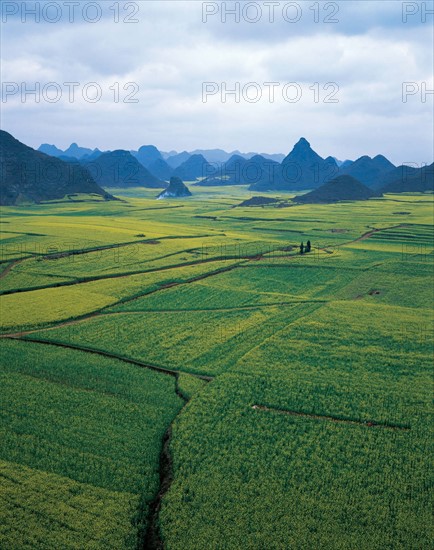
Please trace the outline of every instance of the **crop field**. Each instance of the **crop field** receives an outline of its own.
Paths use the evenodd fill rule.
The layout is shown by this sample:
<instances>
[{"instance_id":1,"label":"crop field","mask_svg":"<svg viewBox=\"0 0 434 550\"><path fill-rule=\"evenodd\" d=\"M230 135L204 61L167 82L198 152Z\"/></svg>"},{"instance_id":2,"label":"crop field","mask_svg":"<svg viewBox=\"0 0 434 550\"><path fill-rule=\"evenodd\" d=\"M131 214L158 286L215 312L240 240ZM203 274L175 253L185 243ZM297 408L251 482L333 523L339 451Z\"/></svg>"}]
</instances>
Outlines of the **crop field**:
<instances>
[{"instance_id":1,"label":"crop field","mask_svg":"<svg viewBox=\"0 0 434 550\"><path fill-rule=\"evenodd\" d=\"M0 502L1 511L0 546L4 548L56 547L69 548L137 548L138 530L144 530L147 509L158 487L158 459L163 435L168 425L183 405L183 401L175 393L175 382L173 378L111 359L60 348L43 348L37 344L14 341L2 341L2 428L0 452L1 464L0 482L2 487Z\"/></svg>"},{"instance_id":2,"label":"crop field","mask_svg":"<svg viewBox=\"0 0 434 550\"><path fill-rule=\"evenodd\" d=\"M259 549L430 549L432 542L432 496L433 408L434 200L432 195L391 195L363 202L286 207L235 207L251 195L241 186L222 188L197 187L189 200L154 201L155 191L127 190L120 201L108 203L81 202L5 208L2 223L0 286L2 370L2 430L0 448L0 548L74 548ZM312 252L300 256L299 244L311 240Z\"/></svg>"}]
</instances>

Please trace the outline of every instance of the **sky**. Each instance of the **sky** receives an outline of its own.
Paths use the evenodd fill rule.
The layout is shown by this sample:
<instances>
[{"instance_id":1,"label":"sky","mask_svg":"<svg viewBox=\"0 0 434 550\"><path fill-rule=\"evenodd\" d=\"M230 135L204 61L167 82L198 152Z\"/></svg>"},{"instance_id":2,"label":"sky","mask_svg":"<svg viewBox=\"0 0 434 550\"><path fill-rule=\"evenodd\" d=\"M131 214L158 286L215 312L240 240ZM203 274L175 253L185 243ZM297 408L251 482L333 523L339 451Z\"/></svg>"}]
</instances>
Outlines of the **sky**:
<instances>
[{"instance_id":1,"label":"sky","mask_svg":"<svg viewBox=\"0 0 434 550\"><path fill-rule=\"evenodd\" d=\"M1 7L1 127L32 148L47 142L65 150L71 143L104 150L134 149L149 143L164 151L219 148L244 152L288 153L302 135L320 155L353 160L363 155L383 154L396 164L407 163L424 164L433 162L433 24L434 1L402 2L395 0L266 2L138 1L60 1L20 2L3 0Z\"/></svg>"}]
</instances>

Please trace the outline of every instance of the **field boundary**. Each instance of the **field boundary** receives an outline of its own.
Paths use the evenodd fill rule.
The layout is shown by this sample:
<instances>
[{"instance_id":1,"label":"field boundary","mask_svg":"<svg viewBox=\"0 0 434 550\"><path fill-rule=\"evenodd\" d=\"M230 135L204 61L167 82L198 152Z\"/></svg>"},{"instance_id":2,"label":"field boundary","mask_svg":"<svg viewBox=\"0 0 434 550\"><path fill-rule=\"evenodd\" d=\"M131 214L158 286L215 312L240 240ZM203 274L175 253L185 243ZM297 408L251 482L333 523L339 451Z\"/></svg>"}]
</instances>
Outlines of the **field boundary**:
<instances>
[{"instance_id":1,"label":"field boundary","mask_svg":"<svg viewBox=\"0 0 434 550\"><path fill-rule=\"evenodd\" d=\"M187 262L165 266L150 268L151 269L128 271L130 272L115 273L90 277L73 278L69 276L72 280L70 281L59 282L51 285L41 285L33 287L29 287L24 289L13 289L0 291L0 296L5 296L20 293L33 292L39 290L51 289L68 286L73 286L103 280L123 278L132 276L165 271L169 271L174 269L205 264L209 263L233 260L237 260L240 262L247 261L254 258L250 256L242 257L235 255L232 257L228 257L223 260L219 257L200 260L194 260Z\"/></svg>"},{"instance_id":2,"label":"field boundary","mask_svg":"<svg viewBox=\"0 0 434 550\"><path fill-rule=\"evenodd\" d=\"M111 311L101 313L100 315L110 316L108 315L133 314L158 313L196 312L215 312L253 310L274 307L311 303L329 303L329 300L317 300L314 299L310 300L298 300L266 303L238 306L214 308L190 308L168 309L153 309L133 310ZM110 306L115 308L116 306Z\"/></svg>"},{"instance_id":3,"label":"field boundary","mask_svg":"<svg viewBox=\"0 0 434 550\"><path fill-rule=\"evenodd\" d=\"M184 371L171 369L164 367L150 364L134 359L128 358L124 356L106 351L78 345L40 339L34 338L21 338L20 336L9 335L2 338L24 342L28 342L80 351L115 359L143 368L146 368L154 371L173 376L177 378L181 374L186 374L208 382L212 381L215 377Z\"/></svg>"},{"instance_id":4,"label":"field boundary","mask_svg":"<svg viewBox=\"0 0 434 550\"><path fill-rule=\"evenodd\" d=\"M365 427L373 427L386 429L408 431L411 429L409 425L387 424L371 420L365 421L328 415L323 415L283 409L256 404L252 405L252 409L299 417L315 420L329 421L331 422L348 424L357 425Z\"/></svg>"},{"instance_id":5,"label":"field boundary","mask_svg":"<svg viewBox=\"0 0 434 550\"><path fill-rule=\"evenodd\" d=\"M161 374L172 376L175 380L175 392L185 403L168 427L163 436L159 458L159 474L160 482L158 490L155 496L149 505L148 513L146 517L147 524L145 529L141 519L138 523L137 540L137 548L150 550L163 548L159 523L159 514L163 497L168 491L173 480L173 460L170 451L170 446L172 435L172 425L174 421L184 409L190 399L182 392L179 386L179 378L180 374L187 374L207 382L213 381L213 377L204 375L194 374L182 371L178 371L145 363L137 360L127 358L120 355L84 347L80 346L64 344L57 342L50 342L36 339L13 337L9 335L8 339L17 341L48 345L79 351L90 353L113 359L119 360L137 367L149 369L157 372ZM139 504L139 512L141 507Z\"/></svg>"}]
</instances>

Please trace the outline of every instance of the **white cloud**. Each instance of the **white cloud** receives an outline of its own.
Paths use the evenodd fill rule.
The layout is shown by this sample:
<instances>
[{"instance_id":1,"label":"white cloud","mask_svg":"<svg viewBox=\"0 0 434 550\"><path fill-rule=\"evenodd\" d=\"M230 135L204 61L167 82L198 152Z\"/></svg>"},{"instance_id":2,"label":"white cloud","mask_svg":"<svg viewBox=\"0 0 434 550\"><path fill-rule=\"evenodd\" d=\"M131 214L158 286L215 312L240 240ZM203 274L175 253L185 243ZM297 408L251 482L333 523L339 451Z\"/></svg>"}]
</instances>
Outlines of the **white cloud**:
<instances>
[{"instance_id":1,"label":"white cloud","mask_svg":"<svg viewBox=\"0 0 434 550\"><path fill-rule=\"evenodd\" d=\"M422 103L420 94L416 94L403 104L401 94L402 82L426 83L432 90L432 15L423 24L420 12L408 17L407 23L402 23L402 2L337 2L339 23L324 24L326 2L320 3L320 23L314 23L314 13L307 2L300 2L302 16L299 22L291 25L278 16L272 25L266 18L256 24L244 22L223 24L219 15L203 24L201 2L140 2L137 24L114 23L108 2L102 3L103 17L98 23L90 24L79 18L72 24L64 20L54 24L21 23L17 15L2 26L2 80L21 83L58 82L64 91L61 102L50 104L43 100L38 105L30 100L24 106L19 95L2 104L2 126L30 145L37 146L43 141L66 147L72 141L105 149L138 147L143 143L154 143L162 149L222 148L287 153L302 134L320 153L352 158L365 154L383 153L397 163L408 153L417 162L425 162L432 157L432 94ZM251 81L280 83L275 104L263 99L254 105L244 101L222 103L220 94L203 104L201 94L203 82L227 82L228 88ZM111 87L116 82L122 87L126 82L136 82L140 88L138 104L114 103ZM303 95L299 103L291 104L282 100L281 89L285 83L296 81L302 87ZM83 84L96 81L104 92L101 101L95 104L84 101L81 95ZM325 104L322 86L328 82L339 84L338 104ZM63 82L80 82L75 103L69 104ZM322 93L319 104L313 101L313 91L308 88L318 82Z\"/></svg>"}]
</instances>

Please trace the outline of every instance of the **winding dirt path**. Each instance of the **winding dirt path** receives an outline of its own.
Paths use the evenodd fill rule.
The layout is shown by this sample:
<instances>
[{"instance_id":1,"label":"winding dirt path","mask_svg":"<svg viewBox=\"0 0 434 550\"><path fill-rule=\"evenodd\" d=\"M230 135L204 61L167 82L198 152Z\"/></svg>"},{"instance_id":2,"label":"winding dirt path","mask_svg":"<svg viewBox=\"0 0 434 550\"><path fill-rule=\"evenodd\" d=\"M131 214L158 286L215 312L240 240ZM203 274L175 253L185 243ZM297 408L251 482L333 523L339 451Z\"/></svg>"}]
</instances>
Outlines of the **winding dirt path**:
<instances>
[{"instance_id":1,"label":"winding dirt path","mask_svg":"<svg viewBox=\"0 0 434 550\"><path fill-rule=\"evenodd\" d=\"M97 247L86 249L77 249L61 252L55 252L47 254L41 254L28 256L14 260L0 273L0 279L6 276L15 266L24 261L41 258L48 261L65 258L72 256L79 256L109 250L128 247L133 245L140 244L144 245L149 244L155 244L156 239L140 239L142 240L131 241L109 245L104 245ZM84 278L68 276L71 281L57 283L52 285L42 285L21 289L13 289L4 291L0 291L0 295L5 295L20 292L26 292L30 291L84 283L102 279L122 277L138 274L157 271L165 269L175 269L177 265L173 265L159 268L152 268L148 270L138 270L129 272L110 274ZM217 235L205 234L204 235L182 236L168 236L158 238L158 241L165 240L214 237ZM181 251L167 254L159 257L153 258L153 261L162 259L179 254L192 252L196 249L186 249ZM190 263L183 263L178 266L190 265ZM205 259L204 261L213 261L213 259ZM197 262L192 261L191 266ZM0 263L5 263L6 261Z\"/></svg>"},{"instance_id":2,"label":"winding dirt path","mask_svg":"<svg viewBox=\"0 0 434 550\"><path fill-rule=\"evenodd\" d=\"M180 374L187 374L207 382L211 381L214 377L176 370L128 358L118 354L79 345L45 341L37 338L21 338L42 330L51 330L83 321L101 315L118 315L132 312L120 312L104 313L105 308L71 320L61 322L45 329L41 328L17 333L2 334L0 337L42 345L58 347L88 353L118 360L140 368L146 368L175 378L175 392L185 402L177 416L183 411L188 399L179 388L178 381ZM148 550L163 549L158 519L162 500L169 489L173 479L173 467L170 447L173 420L165 433L162 443L159 462L160 487L157 494L149 507L146 530L139 530L138 547ZM376 422L363 422L351 419L344 419L330 416L309 414L297 411L288 411L255 404L251 408L277 413L319 420L398 430L410 430L409 426L388 425ZM246 260L256 260L267 259L264 253L258 255L239 258L240 262L215 271L198 276L185 281L166 284L142 295L129 298L107 307L113 307L118 304L125 303L162 291L168 288L191 283L235 269ZM60 284L36 287L24 291L30 291L45 288L54 288L60 286L69 286L102 279L127 277L131 275L173 269L185 266L220 261L216 258L189 262L183 264L133 272L125 274L115 274L98 277L91 277L84 280L67 282ZM368 238L378 232L405 226L405 223L386 228L373 229L353 240L341 245L354 243ZM0 275L0 279L8 275L14 266L28 259L24 258L15 261L8 265ZM84 254L131 244L136 244L145 241L136 241L120 245L113 245L96 249L80 252ZM229 309L247 309L273 306L277 304L260 304L253 306L242 306L238 308L221 308L214 311L225 311ZM7 291L2 294L11 294L18 291ZM327 302L318 300L311 300L307 302ZM160 313L182 310L164 310ZM282 250L287 247L283 247L274 251ZM138 314L142 314L147 312L134 312ZM287 302L284 304L292 304L295 302ZM195 311L210 311L208 310L191 310ZM73 251L69 255L78 253Z\"/></svg>"},{"instance_id":3,"label":"winding dirt path","mask_svg":"<svg viewBox=\"0 0 434 550\"><path fill-rule=\"evenodd\" d=\"M9 332L0 335L0 338L9 337L14 338L38 332L42 330L51 330L80 322L102 314L107 315L111 314L132 313L127 311L119 312L105 312L107 309L131 302L167 289L195 282L233 270L237 268L246 267L247 262L252 261L259 261L268 258L265 252L257 255L242 257L239 262L183 281L164 284L157 288L141 294L122 299L115 303L90 313L71 319L59 322L45 328L39 328L16 332ZM287 302L276 304L266 304L247 306L241 306L237 308L220 308L208 309L146 310L152 312L203 311L225 311L237 309L250 309L266 307L271 307L274 305L288 305L295 302ZM91 280L95 280L117 278L122 278L138 273L130 273L126 274L114 274L97 277L79 281L68 281L59 284L46 286L41 288L55 288L59 286L72 286L76 284L83 284ZM170 270L185 266L202 264L222 261L214 258L204 259L173 266L168 266L137 272L142 273L156 272ZM360 241L368 238L378 232L401 227L407 227L409 224L399 224L385 228L374 228L355 239L342 244L340 246ZM26 259L20 259L7 267L0 276L5 276L12 268L17 263L24 261ZM324 303L327 301L315 300L308 300L300 303L311 302L319 302ZM12 294L18 291L5 291L2 295ZM279 247L276 251L284 251L288 247ZM25 291L31 291L37 289L26 289ZM135 313L145 313L144 312L133 312ZM319 250L321 250L328 247L324 247Z\"/></svg>"},{"instance_id":4,"label":"winding dirt path","mask_svg":"<svg viewBox=\"0 0 434 550\"><path fill-rule=\"evenodd\" d=\"M72 325L91 318L96 317L102 314L108 315L119 313L117 312L109 312L105 313L105 310L111 308L145 297L170 288L186 284L190 284L197 281L229 271L236 268L240 264L231 264L231 265L182 281L164 284L155 289L130 297L124 298L113 304L101 308L92 312L70 319L60 321L45 327L40 327L26 330L9 332L0 334L0 338L8 338L6 337L17 338L26 335L46 330L51 330L62 327ZM128 313L126 312L118 312L121 313Z\"/></svg>"},{"instance_id":5,"label":"winding dirt path","mask_svg":"<svg viewBox=\"0 0 434 550\"><path fill-rule=\"evenodd\" d=\"M19 264L23 262L28 259L33 258L31 257L25 257L27 258L22 258L15 260L11 261L11 262L0 274L0 279L1 279L7 276L11 270Z\"/></svg>"},{"instance_id":6,"label":"winding dirt path","mask_svg":"<svg viewBox=\"0 0 434 550\"><path fill-rule=\"evenodd\" d=\"M281 302L274 302L259 304L248 305L229 307L201 308L189 308L167 309L154 309L130 310L101 313L106 316L112 315L133 314L160 313L196 312L217 312L236 311L240 311L269 308L279 306L284 306L297 304L316 303L324 304L329 302L329 300L323 300L319 299L317 300L314 299L310 300L297 300Z\"/></svg>"},{"instance_id":7,"label":"winding dirt path","mask_svg":"<svg viewBox=\"0 0 434 550\"><path fill-rule=\"evenodd\" d=\"M164 367L143 362L142 361L133 359L114 353L96 349L90 347L45 340L36 338L26 338L24 339L19 336L8 335L4 335L1 337L8 339L34 343L85 352L122 361L126 363L176 377L180 374L187 374L205 381L209 382L214 379L212 376L204 375L171 369Z\"/></svg>"},{"instance_id":8,"label":"winding dirt path","mask_svg":"<svg viewBox=\"0 0 434 550\"><path fill-rule=\"evenodd\" d=\"M252 255L241 256L236 254L232 256L225 256L224 260L218 257L214 258L205 258L198 260L193 260L178 264L139 270L134 270L127 272L78 278L68 281L59 282L51 285L40 285L23 289L15 289L0 291L0 295L7 295L24 292L77 285L102 280L123 278L135 275L165 271L185 267L227 260L252 261L266 260L273 257L266 255L272 252L278 252L287 251L287 244L274 250ZM71 251L63 253L57 253L46 255L47 259L52 259L74 255L87 254L109 249L128 246L134 244L145 244L154 240L152 239L144 240L106 246L80 251ZM331 244L316 249L326 251L331 247L340 247L364 240L379 232L402 227L408 227L408 224L400 224L383 228L374 228L353 240L344 242L337 245ZM25 261L30 258L24 258L17 261L7 267L0 275L0 279L6 276L17 263ZM198 238L202 238L212 235L201 235L193 237ZM163 237L158 240L169 239L172 237ZM175 238L191 238L189 237L181 236Z\"/></svg>"},{"instance_id":9,"label":"winding dirt path","mask_svg":"<svg viewBox=\"0 0 434 550\"><path fill-rule=\"evenodd\" d=\"M355 239L345 243L342 243L346 245L351 244L357 242L362 241L370 237L376 233L398 228L407 227L410 225L408 224L398 224L396 225L384 228L374 228Z\"/></svg>"},{"instance_id":10,"label":"winding dirt path","mask_svg":"<svg viewBox=\"0 0 434 550\"><path fill-rule=\"evenodd\" d=\"M163 437L159 460L159 474L160 482L158 492L150 504L148 510L148 516L140 518L138 526L137 541L137 548L141 550L162 550L163 546L158 519L161 506L162 499L169 489L173 479L173 463L170 451L170 445L172 434L172 426L174 421L184 409L189 400L182 392L179 387L179 374L187 374L200 379L206 382L210 382L214 377L177 371L167 368L144 363L140 361L126 358L120 355L90 348L82 346L70 345L59 343L42 341L37 339L25 339L9 337L11 339L44 345L48 345L85 352L119 360L138 367L153 370L166 375L169 375L175 378L175 392L184 402L184 404L170 424ZM146 524L146 530L143 528Z\"/></svg>"},{"instance_id":11,"label":"winding dirt path","mask_svg":"<svg viewBox=\"0 0 434 550\"><path fill-rule=\"evenodd\" d=\"M254 257L241 257L235 256L232 258L228 257L224 260L217 258L208 258L200 260L194 260L178 264L147 269L137 270L121 273L102 275L90 277L85 277L69 281L60 282L49 285L42 285L21 289L15 289L0 291L0 296L46 289L78 285L102 280L115 279L119 279L136 275L167 271L180 268L228 260L232 260L247 261L251 259L257 259Z\"/></svg>"}]
</instances>

